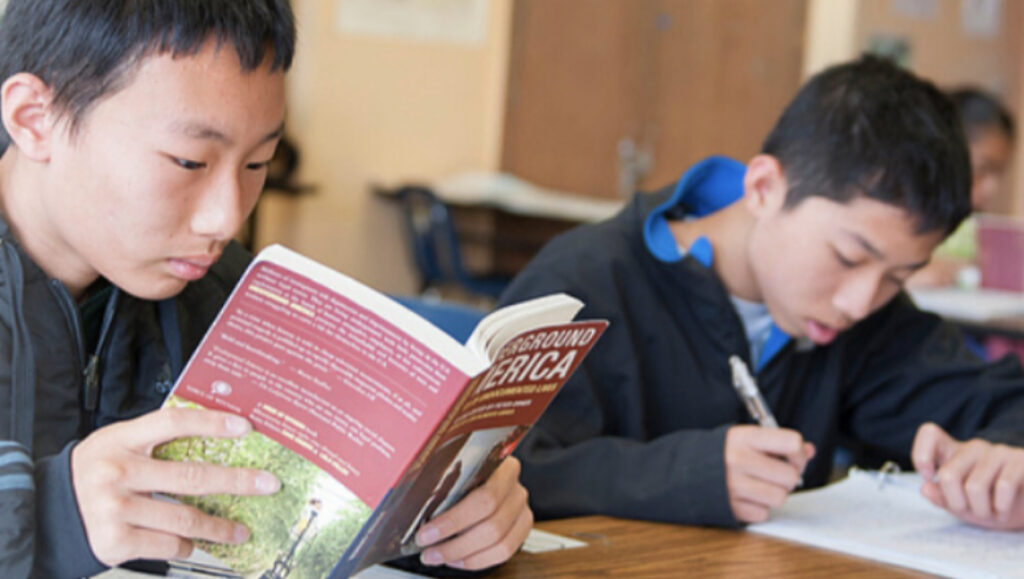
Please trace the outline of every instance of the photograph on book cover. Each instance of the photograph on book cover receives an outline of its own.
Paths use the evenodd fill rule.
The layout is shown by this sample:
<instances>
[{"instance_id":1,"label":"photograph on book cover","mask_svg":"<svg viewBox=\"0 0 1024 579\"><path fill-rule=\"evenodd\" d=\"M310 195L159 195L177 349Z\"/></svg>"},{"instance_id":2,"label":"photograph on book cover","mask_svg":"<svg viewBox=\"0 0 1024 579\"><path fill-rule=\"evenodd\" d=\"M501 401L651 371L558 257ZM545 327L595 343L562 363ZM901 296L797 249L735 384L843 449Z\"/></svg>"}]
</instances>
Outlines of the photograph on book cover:
<instances>
[{"instance_id":1,"label":"photograph on book cover","mask_svg":"<svg viewBox=\"0 0 1024 579\"><path fill-rule=\"evenodd\" d=\"M204 438L183 439L161 447L159 457L170 460L209 462L247 468L262 468L271 463L282 483L281 490L272 497L227 497L222 495L189 497L188 501L201 510L230 520L244 521L251 530L250 540L241 545L225 545L205 542L200 546L221 564L247 577L266 579L321 577L336 565L340 550L352 542L371 514L371 508L324 471L288 448L256 431L240 439ZM167 406L199 407L193 403L174 396L168 401Z\"/></svg>"}]
</instances>

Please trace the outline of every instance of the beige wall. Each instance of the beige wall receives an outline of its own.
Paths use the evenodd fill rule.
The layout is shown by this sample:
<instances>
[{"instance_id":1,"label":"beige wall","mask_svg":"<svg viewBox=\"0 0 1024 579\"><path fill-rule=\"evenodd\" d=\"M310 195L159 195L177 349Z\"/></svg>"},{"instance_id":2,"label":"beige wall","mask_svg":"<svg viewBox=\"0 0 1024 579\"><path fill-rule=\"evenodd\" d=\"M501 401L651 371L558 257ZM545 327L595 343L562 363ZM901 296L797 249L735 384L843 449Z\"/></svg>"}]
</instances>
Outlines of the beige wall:
<instances>
[{"instance_id":1,"label":"beige wall","mask_svg":"<svg viewBox=\"0 0 1024 579\"><path fill-rule=\"evenodd\" d=\"M857 54L856 23L861 0L808 0L804 50L804 59L803 74L807 77L829 66L848 60Z\"/></svg>"},{"instance_id":2,"label":"beige wall","mask_svg":"<svg viewBox=\"0 0 1024 579\"><path fill-rule=\"evenodd\" d=\"M486 39L479 45L470 45L346 36L335 29L335 0L294 0L300 38L297 60L289 81L290 110L287 130L302 150L301 182L316 185L316 191L295 202L270 193L260 205L259 243L280 242L387 292L413 291L415 283L395 208L370 194L370 184L394 185L407 180L435 180L461 171L498 168L511 18L511 0L490 0Z\"/></svg>"}]
</instances>

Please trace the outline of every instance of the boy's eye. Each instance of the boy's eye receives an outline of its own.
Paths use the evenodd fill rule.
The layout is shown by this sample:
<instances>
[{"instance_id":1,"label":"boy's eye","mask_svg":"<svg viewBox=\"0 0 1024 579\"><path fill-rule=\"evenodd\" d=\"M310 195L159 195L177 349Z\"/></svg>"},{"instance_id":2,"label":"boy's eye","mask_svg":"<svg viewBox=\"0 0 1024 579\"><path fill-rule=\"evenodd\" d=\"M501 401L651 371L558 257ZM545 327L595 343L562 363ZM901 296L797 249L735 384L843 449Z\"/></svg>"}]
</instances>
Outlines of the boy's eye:
<instances>
[{"instance_id":1,"label":"boy's eye","mask_svg":"<svg viewBox=\"0 0 1024 579\"><path fill-rule=\"evenodd\" d=\"M271 162L269 160L264 162L251 163L247 165L247 169L256 171L266 169L268 168Z\"/></svg>"},{"instance_id":2,"label":"boy's eye","mask_svg":"<svg viewBox=\"0 0 1024 579\"><path fill-rule=\"evenodd\" d=\"M837 250L833 249L833 252L836 258L844 268L854 268L857 264L855 261L847 258Z\"/></svg>"},{"instance_id":3,"label":"boy's eye","mask_svg":"<svg viewBox=\"0 0 1024 579\"><path fill-rule=\"evenodd\" d=\"M884 279L894 286L899 287L903 287L906 282L903 278L892 275L887 275Z\"/></svg>"},{"instance_id":4,"label":"boy's eye","mask_svg":"<svg viewBox=\"0 0 1024 579\"><path fill-rule=\"evenodd\" d=\"M193 161L186 159L177 158L173 158L173 161L179 166L184 169L192 171L193 170L198 170L203 168L207 165L201 162Z\"/></svg>"}]
</instances>

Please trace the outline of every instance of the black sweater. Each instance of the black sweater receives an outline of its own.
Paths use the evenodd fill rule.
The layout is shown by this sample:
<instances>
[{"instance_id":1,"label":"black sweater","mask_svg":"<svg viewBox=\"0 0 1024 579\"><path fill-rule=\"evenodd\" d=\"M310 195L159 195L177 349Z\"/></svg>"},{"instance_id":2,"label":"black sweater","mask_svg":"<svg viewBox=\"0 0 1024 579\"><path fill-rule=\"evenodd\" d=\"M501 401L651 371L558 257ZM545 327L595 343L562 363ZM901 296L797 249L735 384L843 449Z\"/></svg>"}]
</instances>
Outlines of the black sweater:
<instances>
[{"instance_id":1,"label":"black sweater","mask_svg":"<svg viewBox=\"0 0 1024 579\"><path fill-rule=\"evenodd\" d=\"M724 436L729 426L751 421L731 385L727 358L734 353L749 361L749 350L742 324L719 277L692 256L672 263L656 260L644 241L643 228L646 215L671 197L668 190L655 194L639 194L618 216L606 222L577 228L552 241L514 281L500 300L503 305L562 290L587 303L579 317L609 319L610 327L516 452L524 464L522 477L538 519L597 514L690 524L736 525L727 496L724 466ZM870 451L906 461L918 426L927 420L937 422L958 439L980 436L992 441L1024 443L1024 379L1016 359L988 365L966 350L960 332L937 317L919 310L903 294L827 346L798 351L792 340L759 371L757 381L781 426L798 430L818 448L803 477L807 487L825 484L838 441L854 441ZM682 204L670 211L675 219L692 210Z\"/></svg>"}]
</instances>

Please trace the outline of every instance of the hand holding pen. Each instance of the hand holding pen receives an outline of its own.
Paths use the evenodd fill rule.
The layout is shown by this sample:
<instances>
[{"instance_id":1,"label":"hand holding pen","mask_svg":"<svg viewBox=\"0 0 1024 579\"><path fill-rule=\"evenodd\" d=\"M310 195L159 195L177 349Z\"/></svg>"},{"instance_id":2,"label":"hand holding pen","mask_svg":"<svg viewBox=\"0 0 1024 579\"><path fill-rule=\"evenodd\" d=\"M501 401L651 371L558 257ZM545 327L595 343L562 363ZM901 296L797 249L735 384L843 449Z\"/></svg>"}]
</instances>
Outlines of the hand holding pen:
<instances>
[{"instance_id":1,"label":"hand holding pen","mask_svg":"<svg viewBox=\"0 0 1024 579\"><path fill-rule=\"evenodd\" d=\"M730 503L737 520L750 523L767 520L771 509L782 505L790 492L800 484L802 471L814 454L814 446L804 440L800 433L792 429L780 428L742 360L734 356L730 360L734 386L751 415L759 424L732 426L727 432L725 443L725 460L726 480Z\"/></svg>"}]
</instances>

